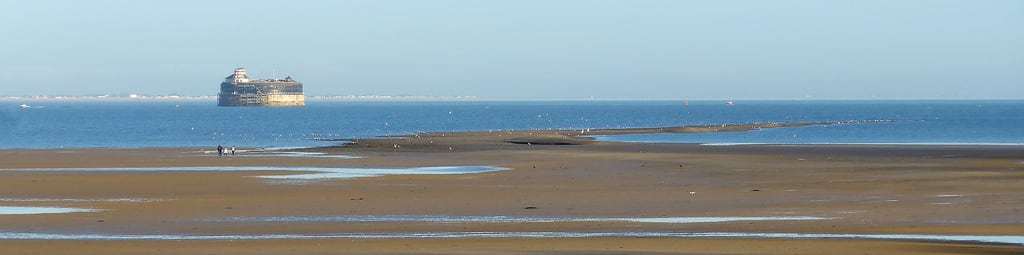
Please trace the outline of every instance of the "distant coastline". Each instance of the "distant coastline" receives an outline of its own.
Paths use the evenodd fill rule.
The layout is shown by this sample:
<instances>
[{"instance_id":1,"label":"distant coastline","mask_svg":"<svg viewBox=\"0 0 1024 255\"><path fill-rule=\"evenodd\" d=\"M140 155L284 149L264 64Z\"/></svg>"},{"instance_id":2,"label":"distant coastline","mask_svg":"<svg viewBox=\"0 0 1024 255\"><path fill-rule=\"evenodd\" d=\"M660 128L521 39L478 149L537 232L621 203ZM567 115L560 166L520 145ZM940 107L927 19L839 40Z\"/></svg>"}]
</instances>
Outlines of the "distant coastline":
<instances>
[{"instance_id":1,"label":"distant coastline","mask_svg":"<svg viewBox=\"0 0 1024 255\"><path fill-rule=\"evenodd\" d=\"M749 98L745 99L725 98L692 98L688 99L682 98L652 98L648 99L626 98L602 98L598 99L590 98L520 99L492 98L470 95L454 96L401 95L319 95L305 97L309 101L666 101L713 102L717 104L733 101L742 104L758 101L762 102L771 101L785 102L802 101L806 102L825 101L869 101L873 102L924 101L1015 101L1024 100L1019 98L947 98L943 99L933 98L840 98L820 99L766 98ZM164 95L134 94L107 94L105 95L0 95L0 102L39 101L112 101L218 101L218 95L178 95L174 94Z\"/></svg>"},{"instance_id":2,"label":"distant coastline","mask_svg":"<svg viewBox=\"0 0 1024 255\"><path fill-rule=\"evenodd\" d=\"M42 95L28 96L0 96L0 101L218 101L217 95L190 96L174 95L154 95L128 94L126 95L100 95L78 96L46 96ZM409 95L329 95L325 96L310 96L306 98L311 101L363 101L388 100L482 100L477 96L431 96Z\"/></svg>"}]
</instances>

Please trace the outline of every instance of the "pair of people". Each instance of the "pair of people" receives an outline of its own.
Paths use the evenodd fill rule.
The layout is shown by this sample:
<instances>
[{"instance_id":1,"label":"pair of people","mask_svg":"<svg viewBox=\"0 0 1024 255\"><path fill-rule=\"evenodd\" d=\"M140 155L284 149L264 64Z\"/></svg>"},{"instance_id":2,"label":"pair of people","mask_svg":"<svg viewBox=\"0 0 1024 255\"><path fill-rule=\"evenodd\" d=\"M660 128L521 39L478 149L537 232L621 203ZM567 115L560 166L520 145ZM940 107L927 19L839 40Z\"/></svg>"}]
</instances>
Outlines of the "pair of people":
<instances>
[{"instance_id":1,"label":"pair of people","mask_svg":"<svg viewBox=\"0 0 1024 255\"><path fill-rule=\"evenodd\" d=\"M225 154L225 149L222 145L218 145L217 149L218 153L218 156L223 156L224 152ZM235 147L231 147L230 150L231 155L234 156L235 154Z\"/></svg>"}]
</instances>

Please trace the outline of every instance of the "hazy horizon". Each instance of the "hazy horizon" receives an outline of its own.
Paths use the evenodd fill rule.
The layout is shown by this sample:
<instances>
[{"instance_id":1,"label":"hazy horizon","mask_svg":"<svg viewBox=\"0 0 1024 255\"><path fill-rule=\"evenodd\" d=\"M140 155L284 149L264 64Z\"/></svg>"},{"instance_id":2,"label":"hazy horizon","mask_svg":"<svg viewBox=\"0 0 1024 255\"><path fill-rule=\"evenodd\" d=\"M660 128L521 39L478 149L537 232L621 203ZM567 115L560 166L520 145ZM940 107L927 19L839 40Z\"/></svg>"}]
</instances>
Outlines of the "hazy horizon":
<instances>
[{"instance_id":1,"label":"hazy horizon","mask_svg":"<svg viewBox=\"0 0 1024 255\"><path fill-rule=\"evenodd\" d=\"M1024 1L942 1L938 0L878 1L299 1L188 1L166 2L128 1L12 1L0 3L0 26L6 37L0 48L0 96L137 94L198 96L215 95L221 80L237 67L244 67L256 78L291 76L304 83L306 96L349 95L477 96L489 100L652 100L867 99L1024 99Z\"/></svg>"}]
</instances>

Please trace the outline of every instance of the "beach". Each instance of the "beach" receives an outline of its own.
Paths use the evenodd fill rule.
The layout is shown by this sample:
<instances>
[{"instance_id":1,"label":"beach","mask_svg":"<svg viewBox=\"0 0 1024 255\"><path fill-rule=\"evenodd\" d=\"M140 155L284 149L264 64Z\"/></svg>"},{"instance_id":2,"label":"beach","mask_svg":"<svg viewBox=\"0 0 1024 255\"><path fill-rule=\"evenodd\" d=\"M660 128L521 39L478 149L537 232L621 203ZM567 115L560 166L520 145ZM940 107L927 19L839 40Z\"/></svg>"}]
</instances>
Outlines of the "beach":
<instances>
[{"instance_id":1,"label":"beach","mask_svg":"<svg viewBox=\"0 0 1024 255\"><path fill-rule=\"evenodd\" d=\"M713 146L690 144L600 142L578 136L629 133L605 130L564 130L427 133L397 137L356 139L343 146L266 152L244 147L237 156L218 156L208 148L0 150L0 206L89 208L93 212L0 215L0 230L8 237L0 240L1 254L397 254L935 254L1011 254L1024 252L1024 244L943 239L948 236L1007 236L1017 241L1024 232L1024 146L840 145L753 145ZM321 168L393 168L484 165L504 169L464 174L400 174L355 178L263 178L316 172ZM770 128L750 126L735 130L691 129L678 132L712 132Z\"/></svg>"}]
</instances>

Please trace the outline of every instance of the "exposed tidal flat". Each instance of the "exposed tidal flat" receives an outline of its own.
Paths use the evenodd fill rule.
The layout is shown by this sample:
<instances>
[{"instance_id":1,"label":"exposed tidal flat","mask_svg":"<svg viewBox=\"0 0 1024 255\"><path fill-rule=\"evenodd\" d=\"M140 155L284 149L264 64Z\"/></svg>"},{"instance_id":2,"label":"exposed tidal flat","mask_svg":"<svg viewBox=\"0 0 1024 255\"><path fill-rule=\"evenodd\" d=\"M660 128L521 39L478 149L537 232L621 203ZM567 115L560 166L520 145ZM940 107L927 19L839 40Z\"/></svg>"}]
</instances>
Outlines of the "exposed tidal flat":
<instances>
[{"instance_id":1,"label":"exposed tidal flat","mask_svg":"<svg viewBox=\"0 0 1024 255\"><path fill-rule=\"evenodd\" d=\"M1020 101L884 102L742 102L730 107L717 102L697 102L686 107L676 102L447 102L333 103L298 109L218 109L201 104L123 103L118 104L62 103L0 112L4 141L0 155L0 213L0 253L51 254L73 250L75 254L323 254L426 254L696 254L1014 254L1022 251L1024 159ZM235 156L216 156L216 144L239 148Z\"/></svg>"},{"instance_id":2,"label":"exposed tidal flat","mask_svg":"<svg viewBox=\"0 0 1024 255\"><path fill-rule=\"evenodd\" d=\"M460 132L429 132L383 138L352 139L345 145L289 150L287 155L246 150L233 157L200 152L209 148L0 150L0 206L28 208L84 208L88 211L0 215L0 250L7 253L48 254L72 250L74 254L224 254L314 254L329 253L370 254L621 254L866 254L1010 254L1024 252L1024 186L1024 146L790 145L703 146L696 144L619 143L589 139L590 134L614 135L645 132L722 132L722 125L642 129L541 130ZM728 131L798 128L819 125L860 125L864 123L794 122L779 124L726 124ZM333 178L353 171L357 178ZM291 176L302 182L278 182Z\"/></svg>"}]
</instances>

